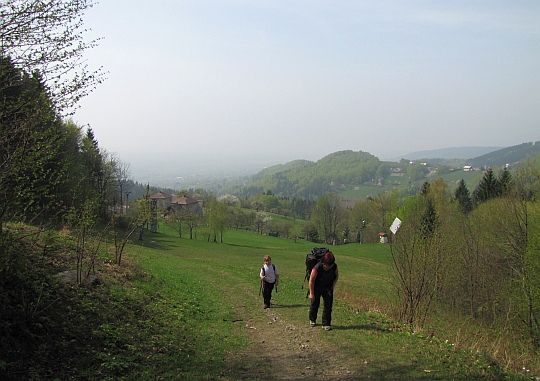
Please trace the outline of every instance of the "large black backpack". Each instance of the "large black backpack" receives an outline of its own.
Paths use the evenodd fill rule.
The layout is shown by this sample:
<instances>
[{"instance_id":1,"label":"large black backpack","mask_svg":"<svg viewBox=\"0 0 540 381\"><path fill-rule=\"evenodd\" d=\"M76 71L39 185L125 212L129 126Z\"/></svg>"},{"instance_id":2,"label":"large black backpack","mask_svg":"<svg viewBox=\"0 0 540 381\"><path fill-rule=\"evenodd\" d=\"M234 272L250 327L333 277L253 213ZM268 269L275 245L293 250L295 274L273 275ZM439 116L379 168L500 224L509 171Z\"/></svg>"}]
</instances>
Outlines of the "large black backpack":
<instances>
[{"instance_id":1,"label":"large black backpack","mask_svg":"<svg viewBox=\"0 0 540 381\"><path fill-rule=\"evenodd\" d=\"M310 278L311 272L313 268L317 263L321 262L324 256L330 250L327 248L313 248L311 252L312 253L307 254L306 257L305 261L306 265L306 272L304 280L304 282ZM303 284L302 287L303 289Z\"/></svg>"}]
</instances>

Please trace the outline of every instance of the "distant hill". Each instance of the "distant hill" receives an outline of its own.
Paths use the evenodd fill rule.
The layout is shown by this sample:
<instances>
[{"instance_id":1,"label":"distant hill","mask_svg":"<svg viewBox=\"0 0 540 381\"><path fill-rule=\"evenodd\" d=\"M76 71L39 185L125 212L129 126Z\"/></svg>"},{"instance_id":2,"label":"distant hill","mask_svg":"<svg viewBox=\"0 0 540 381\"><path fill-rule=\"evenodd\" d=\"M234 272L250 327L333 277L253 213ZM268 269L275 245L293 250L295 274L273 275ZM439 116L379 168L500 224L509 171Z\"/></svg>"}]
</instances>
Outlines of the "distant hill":
<instances>
[{"instance_id":1,"label":"distant hill","mask_svg":"<svg viewBox=\"0 0 540 381\"><path fill-rule=\"evenodd\" d=\"M315 162L300 160L268 167L246 180L243 185L221 190L244 197L248 197L270 191L276 196L315 199L327 192L341 193L350 190L357 192L369 187L371 195L401 187L410 188L414 182L422 183L430 176L438 176L451 172L451 168L461 168L465 165L496 167L519 162L535 154L540 154L540 142L531 142L500 149L493 147L472 147L450 148L443 150L423 151L422 155L408 157L398 161L382 161L367 152L341 151L330 154ZM409 161L427 160L428 165L409 163ZM488 152L478 156L467 156L479 152ZM429 159L429 155L433 155L438 159ZM446 155L449 159L440 159Z\"/></svg>"},{"instance_id":2,"label":"distant hill","mask_svg":"<svg viewBox=\"0 0 540 381\"><path fill-rule=\"evenodd\" d=\"M256 175L251 177L249 184L235 189L226 190L243 197L249 197L270 190L275 195L285 197L294 197L308 199L315 199L327 192L338 192L344 184L362 184L366 182L371 182L376 178L385 177L389 164L381 162L378 158L366 152L356 152L348 150L332 153L315 162L304 160L298 160L287 164L268 167Z\"/></svg>"},{"instance_id":3,"label":"distant hill","mask_svg":"<svg viewBox=\"0 0 540 381\"><path fill-rule=\"evenodd\" d=\"M493 167L502 166L506 164L514 164L524 160L528 157L540 153L540 142L529 142L514 146L487 153L469 160L470 165L477 166L484 166Z\"/></svg>"},{"instance_id":4,"label":"distant hill","mask_svg":"<svg viewBox=\"0 0 540 381\"><path fill-rule=\"evenodd\" d=\"M433 159L468 159L488 154L490 153L505 148L503 147L492 147L466 146L464 147L453 147L441 149L420 151L407 154L401 157L410 160ZM395 161L399 161L400 159L395 159Z\"/></svg>"},{"instance_id":5,"label":"distant hill","mask_svg":"<svg viewBox=\"0 0 540 381\"><path fill-rule=\"evenodd\" d=\"M313 162L306 160L296 160L289 162L285 164L279 164L268 167L262 170L257 174L253 176L253 180L264 178L264 177L273 175L280 172L287 171L293 169L297 167L303 167L313 165Z\"/></svg>"}]
</instances>

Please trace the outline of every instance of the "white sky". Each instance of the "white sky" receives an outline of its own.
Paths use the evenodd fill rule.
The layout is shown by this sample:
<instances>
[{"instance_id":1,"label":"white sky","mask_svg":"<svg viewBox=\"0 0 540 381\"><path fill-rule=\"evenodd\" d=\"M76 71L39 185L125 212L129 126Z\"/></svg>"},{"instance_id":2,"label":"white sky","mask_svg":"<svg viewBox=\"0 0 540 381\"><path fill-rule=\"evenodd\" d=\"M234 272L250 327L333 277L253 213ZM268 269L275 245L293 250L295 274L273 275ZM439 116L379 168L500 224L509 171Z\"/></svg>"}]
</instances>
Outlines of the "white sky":
<instances>
[{"instance_id":1,"label":"white sky","mask_svg":"<svg viewBox=\"0 0 540 381\"><path fill-rule=\"evenodd\" d=\"M460 146L509 146L540 139L540 0L485 1L283 0L192 0L101 0L84 18L86 27L92 28L91 37L105 37L87 56L90 67L104 66L108 80L82 101L74 119L78 124L91 126L101 147L120 156L166 154L242 158L247 161L273 157L279 162L297 159L317 160L330 153L342 150L367 151L382 159L399 157L410 152Z\"/></svg>"}]
</instances>

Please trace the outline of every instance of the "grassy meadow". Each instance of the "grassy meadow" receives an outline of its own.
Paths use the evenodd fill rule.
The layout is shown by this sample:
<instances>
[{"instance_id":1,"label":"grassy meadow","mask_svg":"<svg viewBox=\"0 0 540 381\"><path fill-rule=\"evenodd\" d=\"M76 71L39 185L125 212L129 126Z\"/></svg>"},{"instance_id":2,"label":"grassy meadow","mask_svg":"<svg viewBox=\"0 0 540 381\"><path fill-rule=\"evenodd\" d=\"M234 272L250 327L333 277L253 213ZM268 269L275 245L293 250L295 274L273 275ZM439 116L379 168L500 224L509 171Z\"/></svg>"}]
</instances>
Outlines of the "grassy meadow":
<instances>
[{"instance_id":1,"label":"grassy meadow","mask_svg":"<svg viewBox=\"0 0 540 381\"><path fill-rule=\"evenodd\" d=\"M230 363L233 353L249 351L253 345L244 321L246 315L255 316L263 313L258 274L265 255L270 255L280 272L280 287L274 292L272 309L281 319L299 327L308 325L307 285L304 281L305 257L315 244L231 230L226 232L223 243L207 242L200 237L192 240L178 237L175 232L161 224L158 233L146 233L143 240L134 240L125 253L126 261L142 270L129 274L129 285L111 285L110 294L116 295L118 304L130 300L134 306L120 325L110 325L111 351L102 354L103 379L149 380L168 379L210 380L214 379L233 380L238 367L245 368L246 364ZM346 355L352 365L362 369L362 379L385 380L518 380L527 378L502 372L499 366L480 354L458 350L454 345L438 335L411 334L386 317L393 295L390 280L390 245L374 244L349 244L332 248L339 266L340 276L336 291L333 320L334 331L316 331L319 339ZM254 362L254 367L265 366L261 359L246 357L244 362ZM246 377L241 378L258 380L260 376Z\"/></svg>"}]
</instances>

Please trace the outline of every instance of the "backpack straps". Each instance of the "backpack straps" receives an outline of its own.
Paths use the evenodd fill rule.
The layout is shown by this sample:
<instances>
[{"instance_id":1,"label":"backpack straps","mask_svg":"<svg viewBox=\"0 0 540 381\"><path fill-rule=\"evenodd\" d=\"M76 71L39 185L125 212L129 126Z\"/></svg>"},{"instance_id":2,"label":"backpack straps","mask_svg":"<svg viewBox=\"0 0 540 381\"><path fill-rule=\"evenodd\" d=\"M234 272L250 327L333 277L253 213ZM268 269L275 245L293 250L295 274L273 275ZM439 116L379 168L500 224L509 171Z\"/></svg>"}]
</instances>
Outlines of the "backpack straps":
<instances>
[{"instance_id":1,"label":"backpack straps","mask_svg":"<svg viewBox=\"0 0 540 381\"><path fill-rule=\"evenodd\" d=\"M265 272L264 265L261 269L261 271L263 275L264 276L265 276ZM275 274L275 264L272 264L272 266Z\"/></svg>"}]
</instances>

